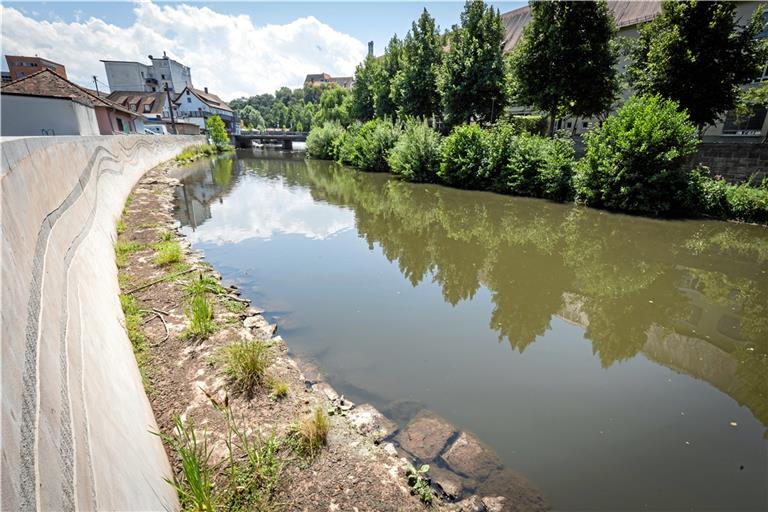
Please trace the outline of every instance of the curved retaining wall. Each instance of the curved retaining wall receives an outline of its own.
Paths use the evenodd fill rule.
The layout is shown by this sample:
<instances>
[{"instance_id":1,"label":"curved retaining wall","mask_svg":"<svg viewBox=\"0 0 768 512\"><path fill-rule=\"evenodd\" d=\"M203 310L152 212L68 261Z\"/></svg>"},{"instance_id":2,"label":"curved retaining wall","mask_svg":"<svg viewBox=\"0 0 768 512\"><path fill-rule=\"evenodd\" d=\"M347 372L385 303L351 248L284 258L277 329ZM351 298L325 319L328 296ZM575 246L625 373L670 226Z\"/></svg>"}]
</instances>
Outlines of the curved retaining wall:
<instances>
[{"instance_id":1,"label":"curved retaining wall","mask_svg":"<svg viewBox=\"0 0 768 512\"><path fill-rule=\"evenodd\" d=\"M2 510L157 510L178 508L176 493L162 478L170 476L170 466L159 438L151 433L158 431L124 327L113 249L116 222L132 187L145 171L168 159L185 146L205 142L202 136L94 136L3 139L0 178L0 229L2 233L0 288L2 391L0 502Z\"/></svg>"}]
</instances>

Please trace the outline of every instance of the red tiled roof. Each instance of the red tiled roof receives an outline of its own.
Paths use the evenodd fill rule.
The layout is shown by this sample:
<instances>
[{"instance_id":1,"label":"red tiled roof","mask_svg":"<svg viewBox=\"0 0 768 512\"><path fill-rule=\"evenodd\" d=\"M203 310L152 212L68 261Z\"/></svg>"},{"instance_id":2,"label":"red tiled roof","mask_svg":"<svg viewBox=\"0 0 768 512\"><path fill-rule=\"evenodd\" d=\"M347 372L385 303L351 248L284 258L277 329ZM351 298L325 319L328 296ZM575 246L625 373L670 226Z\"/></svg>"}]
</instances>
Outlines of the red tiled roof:
<instances>
[{"instance_id":1,"label":"red tiled roof","mask_svg":"<svg viewBox=\"0 0 768 512\"><path fill-rule=\"evenodd\" d=\"M166 102L166 92L146 92L124 91L114 91L106 98L138 114L147 115L161 115ZM146 111L145 108L149 104L150 110Z\"/></svg>"},{"instance_id":2,"label":"red tiled roof","mask_svg":"<svg viewBox=\"0 0 768 512\"><path fill-rule=\"evenodd\" d=\"M138 115L107 99L98 96L60 76L47 68L6 84L0 88L0 93L5 94L48 97L68 99L87 106L112 108L133 116Z\"/></svg>"}]
</instances>

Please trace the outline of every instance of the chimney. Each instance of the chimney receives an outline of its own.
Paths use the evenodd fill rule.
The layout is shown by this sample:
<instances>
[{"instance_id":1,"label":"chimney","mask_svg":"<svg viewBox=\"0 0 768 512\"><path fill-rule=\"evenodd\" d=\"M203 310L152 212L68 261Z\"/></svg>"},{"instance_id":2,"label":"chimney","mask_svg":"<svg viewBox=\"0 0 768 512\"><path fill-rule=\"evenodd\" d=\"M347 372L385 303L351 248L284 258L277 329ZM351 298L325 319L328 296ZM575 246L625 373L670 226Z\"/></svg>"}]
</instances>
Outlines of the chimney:
<instances>
[{"instance_id":1,"label":"chimney","mask_svg":"<svg viewBox=\"0 0 768 512\"><path fill-rule=\"evenodd\" d=\"M368 56L373 57L374 51L374 43L373 41L369 41L368 44Z\"/></svg>"},{"instance_id":2,"label":"chimney","mask_svg":"<svg viewBox=\"0 0 768 512\"><path fill-rule=\"evenodd\" d=\"M203 88L205 89L204 90L206 94L208 94L208 90L207 86Z\"/></svg>"}]
</instances>

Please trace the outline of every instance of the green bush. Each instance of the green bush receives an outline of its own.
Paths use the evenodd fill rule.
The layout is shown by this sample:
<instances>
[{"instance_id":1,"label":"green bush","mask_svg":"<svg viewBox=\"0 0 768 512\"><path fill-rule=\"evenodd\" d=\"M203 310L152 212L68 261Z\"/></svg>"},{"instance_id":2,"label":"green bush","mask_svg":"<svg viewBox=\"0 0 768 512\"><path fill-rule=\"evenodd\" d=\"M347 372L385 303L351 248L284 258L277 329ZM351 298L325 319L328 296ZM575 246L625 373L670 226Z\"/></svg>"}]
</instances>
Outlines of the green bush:
<instances>
[{"instance_id":1,"label":"green bush","mask_svg":"<svg viewBox=\"0 0 768 512\"><path fill-rule=\"evenodd\" d=\"M758 188L747 183L737 184L730 184L719 177L712 179L704 170L696 169L690 173L689 210L714 217L747 222L768 224L768 180L764 180Z\"/></svg>"},{"instance_id":2,"label":"green bush","mask_svg":"<svg viewBox=\"0 0 768 512\"><path fill-rule=\"evenodd\" d=\"M485 170L486 163L487 133L477 124L456 126L442 144L440 169L438 175L442 181L449 185L464 188L483 188L487 182L485 178L487 174Z\"/></svg>"},{"instance_id":3,"label":"green bush","mask_svg":"<svg viewBox=\"0 0 768 512\"><path fill-rule=\"evenodd\" d=\"M557 138L553 139L525 133L516 136L512 135L514 127L497 128L498 134L490 137L491 147L488 152L490 156L489 161L496 167L491 172L494 177L493 189L503 193L546 198L559 201L571 200L573 196L572 180L574 161L573 143L567 138Z\"/></svg>"},{"instance_id":4,"label":"green bush","mask_svg":"<svg viewBox=\"0 0 768 512\"><path fill-rule=\"evenodd\" d=\"M440 165L440 161L442 138L439 133L428 126L426 122L414 119L408 119L396 144L390 151L387 160L392 172L401 176L410 181L423 182L435 182Z\"/></svg>"},{"instance_id":5,"label":"green bush","mask_svg":"<svg viewBox=\"0 0 768 512\"><path fill-rule=\"evenodd\" d=\"M345 130L340 124L332 122L328 122L320 126L316 126L312 128L307 137L306 145L308 154L314 158L329 160L335 160L339 159L341 147L344 141L345 134Z\"/></svg>"},{"instance_id":6,"label":"green bush","mask_svg":"<svg viewBox=\"0 0 768 512\"><path fill-rule=\"evenodd\" d=\"M232 149L232 147L229 143L229 137L224 122L218 115L210 116L206 121L206 130L213 144L217 149L219 151L226 151Z\"/></svg>"},{"instance_id":7,"label":"green bush","mask_svg":"<svg viewBox=\"0 0 768 512\"><path fill-rule=\"evenodd\" d=\"M514 131L517 134L528 133L526 134L546 136L548 128L547 119L545 116L533 115L520 115L510 117L506 122Z\"/></svg>"},{"instance_id":8,"label":"green bush","mask_svg":"<svg viewBox=\"0 0 768 512\"><path fill-rule=\"evenodd\" d=\"M577 200L588 205L617 210L657 215L677 211L685 203L688 190L688 173L683 171L683 166L687 159L696 150L698 143L695 126L690 122L686 113L678 111L676 102L657 96L632 96L620 110L609 117L602 126L591 131L585 136L586 152L584 157L579 163L574 182Z\"/></svg>"},{"instance_id":9,"label":"green bush","mask_svg":"<svg viewBox=\"0 0 768 512\"><path fill-rule=\"evenodd\" d=\"M728 185L726 188L726 198L729 209L729 218L747 222L768 223L768 187L765 187L765 181L759 189L748 184L744 183L737 185Z\"/></svg>"},{"instance_id":10,"label":"green bush","mask_svg":"<svg viewBox=\"0 0 768 512\"><path fill-rule=\"evenodd\" d=\"M395 123L385 120L376 119L367 122L355 130L348 130L340 155L341 161L365 171L387 171L389 167L387 159L389 153L396 143L400 134L400 127Z\"/></svg>"}]
</instances>

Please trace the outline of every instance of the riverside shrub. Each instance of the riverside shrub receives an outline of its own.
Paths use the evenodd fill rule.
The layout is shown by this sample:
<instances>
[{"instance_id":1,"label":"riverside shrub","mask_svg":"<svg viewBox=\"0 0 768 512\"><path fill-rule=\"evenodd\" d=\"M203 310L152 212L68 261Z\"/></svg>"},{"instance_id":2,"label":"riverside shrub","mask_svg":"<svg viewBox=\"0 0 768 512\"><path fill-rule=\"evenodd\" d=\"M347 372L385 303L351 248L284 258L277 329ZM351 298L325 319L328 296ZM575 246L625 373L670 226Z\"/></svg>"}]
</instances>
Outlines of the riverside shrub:
<instances>
[{"instance_id":1,"label":"riverside shrub","mask_svg":"<svg viewBox=\"0 0 768 512\"><path fill-rule=\"evenodd\" d=\"M497 167L495 171L491 171L495 177L493 188L502 193L546 198L559 201L569 200L573 198L572 179L574 163L574 150L572 140L565 138L549 138L525 133L510 137L508 129L502 129L498 134L490 136L491 146L488 152L490 162Z\"/></svg>"},{"instance_id":2,"label":"riverside shrub","mask_svg":"<svg viewBox=\"0 0 768 512\"><path fill-rule=\"evenodd\" d=\"M478 124L470 124L456 126L442 144L440 169L438 175L442 181L449 185L462 188L482 188L487 185L486 177L489 173L485 170L487 165L486 154L488 134Z\"/></svg>"},{"instance_id":3,"label":"riverside shrub","mask_svg":"<svg viewBox=\"0 0 768 512\"><path fill-rule=\"evenodd\" d=\"M387 161L392 172L401 176L409 181L420 182L432 182L436 181L440 163L442 139L441 135L427 125L426 121L410 119L405 122L404 127L396 143L388 154Z\"/></svg>"},{"instance_id":4,"label":"riverside shrub","mask_svg":"<svg viewBox=\"0 0 768 512\"><path fill-rule=\"evenodd\" d=\"M591 206L656 215L679 211L687 199L689 173L683 170L683 166L690 155L696 150L698 143L695 126L690 122L686 113L678 111L676 102L657 96L632 96L625 105L603 123L585 136L586 154L579 163L574 181L577 200Z\"/></svg>"},{"instance_id":5,"label":"riverside shrub","mask_svg":"<svg viewBox=\"0 0 768 512\"><path fill-rule=\"evenodd\" d=\"M347 136L344 142L340 157L343 162L365 171L386 171L390 168L387 159L389 153L396 143L400 135L400 126L388 120L375 119L365 123L357 129L348 131Z\"/></svg>"},{"instance_id":6,"label":"riverside shrub","mask_svg":"<svg viewBox=\"0 0 768 512\"><path fill-rule=\"evenodd\" d=\"M327 122L321 126L313 127L308 134L306 143L307 151L311 157L326 160L335 160L339 159L341 146L343 144L346 132L340 124L333 122Z\"/></svg>"},{"instance_id":7,"label":"riverside shrub","mask_svg":"<svg viewBox=\"0 0 768 512\"><path fill-rule=\"evenodd\" d=\"M726 219L768 224L768 181L764 180L758 188L747 183L737 184L730 184L721 178L711 178L704 172L700 170L694 170L690 176L690 183L691 209L710 216Z\"/></svg>"}]
</instances>

